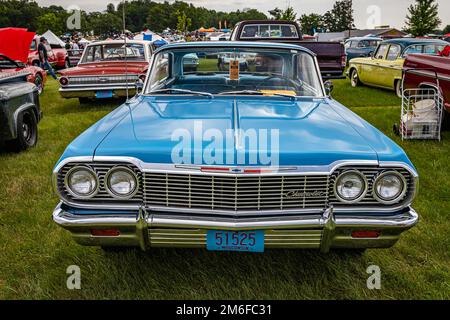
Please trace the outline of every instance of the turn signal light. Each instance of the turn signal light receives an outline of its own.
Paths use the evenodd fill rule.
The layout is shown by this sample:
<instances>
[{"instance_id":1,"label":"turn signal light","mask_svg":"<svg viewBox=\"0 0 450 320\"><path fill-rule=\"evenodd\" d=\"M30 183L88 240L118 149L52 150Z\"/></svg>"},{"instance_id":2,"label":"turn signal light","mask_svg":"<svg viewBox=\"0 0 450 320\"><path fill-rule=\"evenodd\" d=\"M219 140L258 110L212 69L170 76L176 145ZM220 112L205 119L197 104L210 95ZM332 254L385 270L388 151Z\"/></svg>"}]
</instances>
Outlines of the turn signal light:
<instances>
[{"instance_id":1,"label":"turn signal light","mask_svg":"<svg viewBox=\"0 0 450 320\"><path fill-rule=\"evenodd\" d=\"M67 86L69 82L68 78L64 77L61 77L59 80L60 84L63 86Z\"/></svg>"},{"instance_id":2,"label":"turn signal light","mask_svg":"<svg viewBox=\"0 0 450 320\"><path fill-rule=\"evenodd\" d=\"M92 229L91 231L91 235L96 236L118 236L120 235L120 231L116 229Z\"/></svg>"},{"instance_id":3,"label":"turn signal light","mask_svg":"<svg viewBox=\"0 0 450 320\"><path fill-rule=\"evenodd\" d=\"M377 238L380 236L380 232L376 231L353 231L351 235L353 239L354 238Z\"/></svg>"}]
</instances>

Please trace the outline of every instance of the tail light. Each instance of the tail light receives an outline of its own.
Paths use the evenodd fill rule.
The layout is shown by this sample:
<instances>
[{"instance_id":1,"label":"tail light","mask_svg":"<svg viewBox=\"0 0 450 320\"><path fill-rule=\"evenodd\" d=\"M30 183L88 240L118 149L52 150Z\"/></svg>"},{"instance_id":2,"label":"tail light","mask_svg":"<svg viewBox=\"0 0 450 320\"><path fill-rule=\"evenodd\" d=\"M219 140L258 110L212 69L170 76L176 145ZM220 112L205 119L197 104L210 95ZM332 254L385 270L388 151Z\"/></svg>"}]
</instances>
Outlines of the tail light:
<instances>
[{"instance_id":1,"label":"tail light","mask_svg":"<svg viewBox=\"0 0 450 320\"><path fill-rule=\"evenodd\" d=\"M120 231L117 229L92 229L91 231L91 235L96 236L108 236L112 237L121 235L120 234Z\"/></svg>"},{"instance_id":2,"label":"tail light","mask_svg":"<svg viewBox=\"0 0 450 320\"><path fill-rule=\"evenodd\" d=\"M61 77L59 80L59 81L62 86L66 86L70 83L69 82L68 78L64 77Z\"/></svg>"},{"instance_id":3,"label":"tail light","mask_svg":"<svg viewBox=\"0 0 450 320\"><path fill-rule=\"evenodd\" d=\"M378 231L353 231L351 234L352 238L377 238L380 236L380 232Z\"/></svg>"},{"instance_id":4,"label":"tail light","mask_svg":"<svg viewBox=\"0 0 450 320\"><path fill-rule=\"evenodd\" d=\"M348 56L344 55L342 57L342 67L346 67L347 65L347 57Z\"/></svg>"}]
</instances>

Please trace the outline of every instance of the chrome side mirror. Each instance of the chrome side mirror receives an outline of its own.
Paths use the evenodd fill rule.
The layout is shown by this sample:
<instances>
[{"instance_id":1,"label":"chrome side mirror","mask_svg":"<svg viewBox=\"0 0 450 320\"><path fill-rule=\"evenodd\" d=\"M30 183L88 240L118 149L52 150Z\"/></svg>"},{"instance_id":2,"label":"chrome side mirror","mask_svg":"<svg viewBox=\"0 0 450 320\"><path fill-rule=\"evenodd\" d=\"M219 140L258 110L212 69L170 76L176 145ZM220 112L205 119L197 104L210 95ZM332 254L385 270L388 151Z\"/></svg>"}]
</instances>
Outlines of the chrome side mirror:
<instances>
[{"instance_id":1,"label":"chrome side mirror","mask_svg":"<svg viewBox=\"0 0 450 320\"><path fill-rule=\"evenodd\" d=\"M140 77L138 80L137 79L135 83L136 93L137 95L141 93L143 90L144 86L144 82Z\"/></svg>"},{"instance_id":2,"label":"chrome side mirror","mask_svg":"<svg viewBox=\"0 0 450 320\"><path fill-rule=\"evenodd\" d=\"M334 85L332 81L329 80L325 82L324 85L327 97L328 95L329 97L334 89Z\"/></svg>"}]
</instances>

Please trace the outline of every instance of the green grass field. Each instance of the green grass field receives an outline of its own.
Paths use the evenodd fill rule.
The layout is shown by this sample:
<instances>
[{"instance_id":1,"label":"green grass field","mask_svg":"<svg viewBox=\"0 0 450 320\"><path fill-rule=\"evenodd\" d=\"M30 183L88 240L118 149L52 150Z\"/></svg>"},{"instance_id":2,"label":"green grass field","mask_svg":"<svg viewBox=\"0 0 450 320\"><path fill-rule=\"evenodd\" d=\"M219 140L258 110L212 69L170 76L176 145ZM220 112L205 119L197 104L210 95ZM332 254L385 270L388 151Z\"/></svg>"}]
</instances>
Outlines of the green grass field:
<instances>
[{"instance_id":1,"label":"green grass field","mask_svg":"<svg viewBox=\"0 0 450 320\"><path fill-rule=\"evenodd\" d=\"M369 250L362 256L341 252L322 253L314 251L269 251L263 254L217 253L204 250L159 249L144 253L138 250L116 253L105 253L100 248L82 247L71 240L69 233L56 226L51 219L51 214L58 201L50 182L52 168L67 145L89 126L115 108L115 105L96 104L80 106L77 100L62 100L57 92L57 83L50 79L40 102L45 116L39 126L39 142L37 147L20 154L0 152L0 299L450 299L450 132L444 133L442 142L426 141L401 142L391 131L393 123L399 120L400 102L393 92L367 88L352 89L347 80L335 81L334 97L366 119L399 143L405 149L420 173L420 194L413 205L422 217L419 225L403 235L396 246L387 250ZM366 288L367 267L374 264L380 266L382 274L382 290L370 290ZM81 269L81 290L68 290L66 286L66 267L77 264Z\"/></svg>"}]
</instances>

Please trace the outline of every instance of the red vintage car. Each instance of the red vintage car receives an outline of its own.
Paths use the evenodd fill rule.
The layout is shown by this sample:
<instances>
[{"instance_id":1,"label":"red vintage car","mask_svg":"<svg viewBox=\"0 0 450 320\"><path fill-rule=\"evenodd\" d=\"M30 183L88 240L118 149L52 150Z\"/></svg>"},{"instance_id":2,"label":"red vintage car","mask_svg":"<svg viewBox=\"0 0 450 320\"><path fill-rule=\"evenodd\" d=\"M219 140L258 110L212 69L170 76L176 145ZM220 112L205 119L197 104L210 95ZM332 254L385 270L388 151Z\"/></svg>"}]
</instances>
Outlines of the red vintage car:
<instances>
[{"instance_id":1,"label":"red vintage car","mask_svg":"<svg viewBox=\"0 0 450 320\"><path fill-rule=\"evenodd\" d=\"M125 97L128 91L129 96L135 95L136 89L135 83L140 79L144 80L149 66L149 62L152 52L152 44L147 41L128 40L125 48L125 44L123 40L114 40L91 43L85 49L82 57L77 67L72 68L61 71L60 85L61 87L59 91L62 97L67 98L78 98L81 104L93 99Z\"/></svg>"},{"instance_id":2,"label":"red vintage car","mask_svg":"<svg viewBox=\"0 0 450 320\"><path fill-rule=\"evenodd\" d=\"M48 56L48 60L51 65L56 68L70 68L70 62L68 54L65 48L53 48L47 44L46 44ZM29 65L38 66L40 65L39 60L39 56L37 48L40 41L41 36L35 36L32 41L29 48L28 63Z\"/></svg>"},{"instance_id":3,"label":"red vintage car","mask_svg":"<svg viewBox=\"0 0 450 320\"><path fill-rule=\"evenodd\" d=\"M39 95L43 91L47 76L46 71L37 66L29 66L25 64L27 62L28 50L30 43L34 36L34 32L29 32L25 29L17 28L4 28L0 30L0 75L4 75L22 71L29 73L27 77L28 82L34 83L38 88Z\"/></svg>"},{"instance_id":4,"label":"red vintage car","mask_svg":"<svg viewBox=\"0 0 450 320\"><path fill-rule=\"evenodd\" d=\"M403 67L404 73L404 89L415 88L437 88L436 74L438 78L439 88L444 98L444 105L445 109L444 116L444 127L449 128L450 126L450 57L442 56L437 56L414 54L409 54L406 59Z\"/></svg>"}]
</instances>

